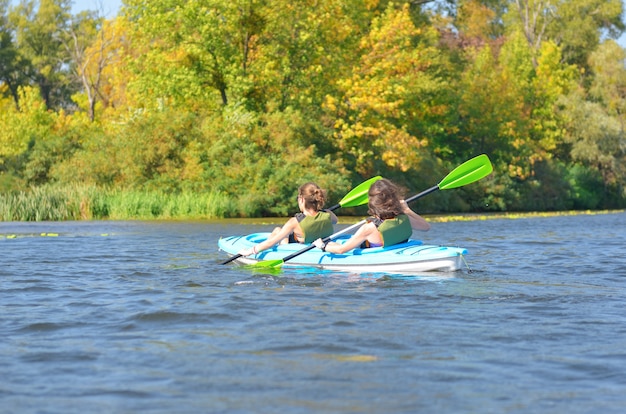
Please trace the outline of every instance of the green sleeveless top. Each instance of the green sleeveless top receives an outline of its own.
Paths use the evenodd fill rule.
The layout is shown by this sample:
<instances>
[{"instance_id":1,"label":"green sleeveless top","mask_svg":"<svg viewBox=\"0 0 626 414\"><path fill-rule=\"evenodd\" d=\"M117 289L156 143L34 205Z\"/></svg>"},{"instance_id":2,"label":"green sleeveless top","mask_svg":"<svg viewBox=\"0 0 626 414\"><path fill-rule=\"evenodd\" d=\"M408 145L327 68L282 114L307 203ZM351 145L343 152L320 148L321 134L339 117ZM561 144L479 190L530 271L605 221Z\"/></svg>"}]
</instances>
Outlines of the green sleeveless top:
<instances>
[{"instance_id":1,"label":"green sleeveless top","mask_svg":"<svg viewBox=\"0 0 626 414\"><path fill-rule=\"evenodd\" d=\"M390 246L408 241L412 234L412 228L408 216L405 214L401 214L394 218L383 220L381 224L378 226L378 230L381 234L383 241L383 246Z\"/></svg>"},{"instance_id":2,"label":"green sleeveless top","mask_svg":"<svg viewBox=\"0 0 626 414\"><path fill-rule=\"evenodd\" d=\"M320 211L314 216L308 216L302 213L297 214L296 217L304 234L304 243L310 243L319 238L324 238L330 236L334 231L334 227L332 223L332 218L330 213L326 211Z\"/></svg>"}]
</instances>

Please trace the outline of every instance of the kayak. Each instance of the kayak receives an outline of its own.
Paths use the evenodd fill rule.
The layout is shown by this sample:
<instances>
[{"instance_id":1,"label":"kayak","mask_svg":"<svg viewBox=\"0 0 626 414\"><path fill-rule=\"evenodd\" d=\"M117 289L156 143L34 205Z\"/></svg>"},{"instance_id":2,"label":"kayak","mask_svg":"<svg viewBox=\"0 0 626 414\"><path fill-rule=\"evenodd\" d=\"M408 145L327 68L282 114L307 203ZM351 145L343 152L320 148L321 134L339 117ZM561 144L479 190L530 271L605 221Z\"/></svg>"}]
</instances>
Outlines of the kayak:
<instances>
[{"instance_id":1,"label":"kayak","mask_svg":"<svg viewBox=\"0 0 626 414\"><path fill-rule=\"evenodd\" d=\"M284 267L312 267L338 271L357 272L411 273L436 271L443 272L453 272L462 268L467 250L463 248L432 245L426 245L421 241L412 239L406 242L387 247L381 247L361 249L357 248L342 254L329 253L316 248L311 249L285 262ZM261 261L282 259L287 256L305 249L309 244L291 243L280 244L254 255L238 257L235 261L242 264L251 265ZM225 252L232 257L244 248L248 249L267 239L270 233L255 233L244 236L234 236L222 238L218 241L219 249ZM346 235L333 240L340 243L345 242L350 236Z\"/></svg>"}]
</instances>

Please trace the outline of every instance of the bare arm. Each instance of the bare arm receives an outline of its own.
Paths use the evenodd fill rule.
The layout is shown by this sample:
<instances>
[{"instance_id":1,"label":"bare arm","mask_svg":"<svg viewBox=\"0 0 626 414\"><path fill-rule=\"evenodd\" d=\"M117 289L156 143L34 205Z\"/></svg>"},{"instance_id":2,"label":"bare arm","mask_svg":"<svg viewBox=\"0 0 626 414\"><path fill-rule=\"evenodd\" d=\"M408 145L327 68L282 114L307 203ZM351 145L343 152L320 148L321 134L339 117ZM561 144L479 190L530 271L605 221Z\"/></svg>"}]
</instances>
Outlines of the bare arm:
<instances>
[{"instance_id":1,"label":"bare arm","mask_svg":"<svg viewBox=\"0 0 626 414\"><path fill-rule=\"evenodd\" d=\"M258 244L251 249L244 249L238 252L242 255L245 256L258 253L271 247L278 243L283 239L289 236L298 226L298 222L296 218L292 216L279 231L269 237L264 241Z\"/></svg>"},{"instance_id":2,"label":"bare arm","mask_svg":"<svg viewBox=\"0 0 626 414\"><path fill-rule=\"evenodd\" d=\"M360 246L372 233L378 231L376 227L373 223L367 223L360 227L356 232L349 240L342 244L334 242L330 242L325 246L325 251L332 253L337 253L341 254ZM323 244L320 238L313 243L318 247L323 246Z\"/></svg>"},{"instance_id":3,"label":"bare arm","mask_svg":"<svg viewBox=\"0 0 626 414\"><path fill-rule=\"evenodd\" d=\"M408 207L407 203L403 200L401 204L403 208L403 212L407 215L411 224L412 229L422 231L428 231L431 227L429 223L423 218Z\"/></svg>"}]
</instances>

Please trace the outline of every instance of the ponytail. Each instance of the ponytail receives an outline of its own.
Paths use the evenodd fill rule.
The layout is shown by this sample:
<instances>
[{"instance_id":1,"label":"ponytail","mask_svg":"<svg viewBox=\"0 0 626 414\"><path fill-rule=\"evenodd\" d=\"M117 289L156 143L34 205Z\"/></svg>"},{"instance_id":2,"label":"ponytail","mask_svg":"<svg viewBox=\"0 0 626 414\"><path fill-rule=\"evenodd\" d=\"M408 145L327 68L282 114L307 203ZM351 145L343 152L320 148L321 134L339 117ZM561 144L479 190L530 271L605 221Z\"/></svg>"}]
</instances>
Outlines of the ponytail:
<instances>
[{"instance_id":1,"label":"ponytail","mask_svg":"<svg viewBox=\"0 0 626 414\"><path fill-rule=\"evenodd\" d=\"M312 209L318 211L322 209L325 203L326 199L326 192L314 183L313 182L309 182L300 186L298 194L302 197L304 201L304 205L306 209Z\"/></svg>"}]
</instances>

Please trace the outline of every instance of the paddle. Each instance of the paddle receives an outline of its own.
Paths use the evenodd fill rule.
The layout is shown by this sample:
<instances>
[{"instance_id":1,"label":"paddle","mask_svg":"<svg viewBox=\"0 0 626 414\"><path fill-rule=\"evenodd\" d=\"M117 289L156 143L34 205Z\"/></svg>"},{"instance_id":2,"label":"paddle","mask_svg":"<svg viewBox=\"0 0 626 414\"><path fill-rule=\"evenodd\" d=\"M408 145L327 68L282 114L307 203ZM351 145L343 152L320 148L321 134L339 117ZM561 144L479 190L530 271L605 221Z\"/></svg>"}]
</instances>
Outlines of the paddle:
<instances>
[{"instance_id":1,"label":"paddle","mask_svg":"<svg viewBox=\"0 0 626 414\"><path fill-rule=\"evenodd\" d=\"M329 208L328 210L333 211L341 207L353 207L365 204L368 202L368 191L372 184L382 178L381 176L376 176L363 182L353 189L347 194L344 197L339 203ZM220 264L224 265L227 264L241 257L241 254L237 254Z\"/></svg>"},{"instance_id":2,"label":"paddle","mask_svg":"<svg viewBox=\"0 0 626 414\"><path fill-rule=\"evenodd\" d=\"M428 189L405 200L407 204L437 190L446 190L464 186L477 181L490 174L493 170L492 165L487 155L483 154L466 161L449 173L440 183ZM276 267L280 266L285 262L306 252L316 247L312 244L302 249L281 259L260 261L250 267ZM367 220L363 220L357 223L331 235L323 239L325 243L334 239L344 234L356 229L366 223Z\"/></svg>"}]
</instances>

